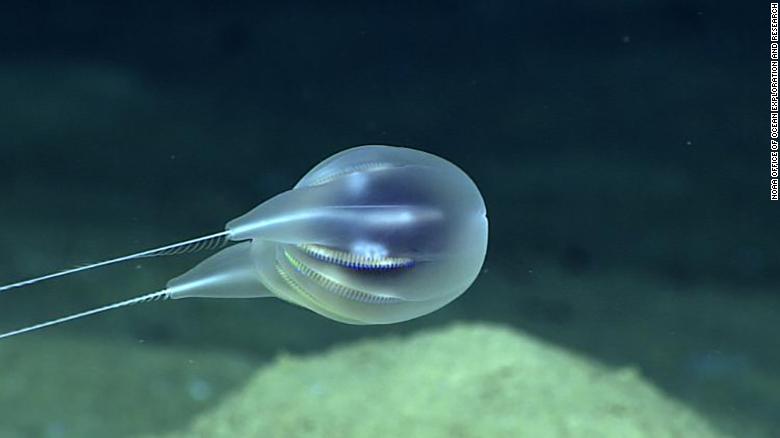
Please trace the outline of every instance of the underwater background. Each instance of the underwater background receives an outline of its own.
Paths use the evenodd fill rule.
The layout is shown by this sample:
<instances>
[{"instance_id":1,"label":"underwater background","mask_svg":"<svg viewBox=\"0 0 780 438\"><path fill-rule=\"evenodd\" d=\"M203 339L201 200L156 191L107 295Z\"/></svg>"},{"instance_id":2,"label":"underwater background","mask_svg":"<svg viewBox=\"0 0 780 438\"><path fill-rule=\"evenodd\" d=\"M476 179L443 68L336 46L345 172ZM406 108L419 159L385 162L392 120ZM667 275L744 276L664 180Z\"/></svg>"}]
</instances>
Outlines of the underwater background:
<instances>
[{"instance_id":1,"label":"underwater background","mask_svg":"<svg viewBox=\"0 0 780 438\"><path fill-rule=\"evenodd\" d=\"M705 436L780 437L780 323L778 205L769 200L767 85L768 4L706 1L539 2L487 0L440 2L209 2L2 1L0 14L0 284L212 233L269 197L291 188L311 167L338 151L361 144L401 145L425 150L457 164L475 180L486 202L490 226L489 251L480 277L461 298L429 316L391 326L343 325L279 300L179 300L142 304L0 342L0 437L204 436L615 437ZM202 253L140 260L0 294L0 332L152 292L206 256Z\"/></svg>"}]
</instances>

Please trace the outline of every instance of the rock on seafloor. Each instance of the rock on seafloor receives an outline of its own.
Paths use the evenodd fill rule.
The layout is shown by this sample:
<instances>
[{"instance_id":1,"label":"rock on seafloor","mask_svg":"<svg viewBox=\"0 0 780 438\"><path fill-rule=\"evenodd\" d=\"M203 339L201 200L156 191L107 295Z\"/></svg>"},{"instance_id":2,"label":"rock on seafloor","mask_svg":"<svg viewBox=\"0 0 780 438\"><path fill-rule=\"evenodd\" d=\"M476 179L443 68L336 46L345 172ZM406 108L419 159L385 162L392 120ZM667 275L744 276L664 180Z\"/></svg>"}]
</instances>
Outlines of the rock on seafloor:
<instances>
[{"instance_id":1,"label":"rock on seafloor","mask_svg":"<svg viewBox=\"0 0 780 438\"><path fill-rule=\"evenodd\" d=\"M284 356L257 372L246 385L212 410L207 411L174 436L189 437L575 437L717 437L722 435L690 409L665 395L632 369L613 369L510 329L495 325L466 324L401 338L365 341L331 350L319 356L303 357Z\"/></svg>"}]
</instances>

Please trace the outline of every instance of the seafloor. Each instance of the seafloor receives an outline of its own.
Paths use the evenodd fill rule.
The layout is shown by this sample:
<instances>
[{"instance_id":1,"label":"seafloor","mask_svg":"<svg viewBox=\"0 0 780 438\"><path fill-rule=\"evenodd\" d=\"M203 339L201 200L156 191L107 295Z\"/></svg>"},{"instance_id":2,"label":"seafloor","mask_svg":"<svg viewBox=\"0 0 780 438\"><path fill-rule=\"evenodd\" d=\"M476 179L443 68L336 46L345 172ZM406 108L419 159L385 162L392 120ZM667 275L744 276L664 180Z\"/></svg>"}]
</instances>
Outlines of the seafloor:
<instances>
[{"instance_id":1,"label":"seafloor","mask_svg":"<svg viewBox=\"0 0 780 438\"><path fill-rule=\"evenodd\" d=\"M4 341L0 349L0 437L86 437L172 434L176 436L529 436L701 437L718 436L770 437L774 426L771 408L780 404L777 375L766 366L777 361L778 352L754 346L773 314L767 302L736 297L714 287L700 287L681 296L677 287L642 276L622 273L568 275L557 267L537 265L534 279L523 284L497 272L488 272L457 306L418 322L399 326L406 334L399 338L387 330L337 325L283 303L267 299L250 303L197 301L154 303L105 316L112 324L96 320ZM495 315L497 319L522 318L524 329L476 322L427 328L477 311ZM100 332L103 328L133 326L138 328L136 336ZM493 293L517 290L517 300L500 302L488 299ZM754 362L737 353L753 348L765 362ZM168 345L148 333L152 331L181 342ZM240 345L251 342L258 346L256 355ZM563 321L559 316L559 306L571 309ZM267 354L270 349L307 352ZM237 340L221 349L220 339ZM722 350L714 352L708 347L716 341ZM108 298L89 294L97 302ZM588 299L595 292L603 301ZM345 339L365 338L354 344ZM313 343L305 348L301 338ZM47 308L44 314L61 313Z\"/></svg>"},{"instance_id":2,"label":"seafloor","mask_svg":"<svg viewBox=\"0 0 780 438\"><path fill-rule=\"evenodd\" d=\"M251 362L239 356L108 343L86 339L74 340L53 338L20 342L0 353L3 375L16 377L3 380L4 412L8 414L0 429L3 437L50 436L121 436L172 430L168 437L235 437L239 436L320 437L408 436L413 437L622 437L718 437L725 436L694 410L657 389L633 368L611 368L499 325L464 324L405 337L361 342L309 357L283 355L252 372Z\"/></svg>"},{"instance_id":3,"label":"seafloor","mask_svg":"<svg viewBox=\"0 0 780 438\"><path fill-rule=\"evenodd\" d=\"M225 222L291 185L319 160L339 150L367 142L417 146L459 163L477 182L487 202L492 234L485 269L469 292L443 310L409 323L380 327L347 327L276 300L187 300L146 304L0 342L0 437L251 436L464 436L775 437L780 427L778 248L773 239L777 216L765 209L764 157L731 154L759 143L752 124L761 118L749 99L758 83L748 79L744 34L715 19L691 30L670 0L648 12L673 21L666 32L649 23L645 41L622 28L596 35L599 46L555 45L559 28L527 30L503 46L494 40L456 41L451 51L438 52L449 41L398 46L399 59L410 49L416 57L407 63L384 57L367 43L395 41L396 23L390 16L384 28L344 33L338 15L269 15L256 39L247 37L245 53L203 53L202 42L221 32L209 16L175 30L175 52L146 53L159 35L136 32L152 17L139 13L127 39L128 51L115 57L111 43L94 56L57 50L10 59L0 65L0 136L3 146L0 283L219 231ZM155 290L202 258L201 254L139 261L0 295L0 329L7 330ZM439 38L472 18L452 23L435 15L418 25ZM623 12L598 5L585 20ZM38 30L22 23L19 27L32 39ZM90 9L75 10L90 21ZM149 47L131 46L140 37Z\"/></svg>"}]
</instances>

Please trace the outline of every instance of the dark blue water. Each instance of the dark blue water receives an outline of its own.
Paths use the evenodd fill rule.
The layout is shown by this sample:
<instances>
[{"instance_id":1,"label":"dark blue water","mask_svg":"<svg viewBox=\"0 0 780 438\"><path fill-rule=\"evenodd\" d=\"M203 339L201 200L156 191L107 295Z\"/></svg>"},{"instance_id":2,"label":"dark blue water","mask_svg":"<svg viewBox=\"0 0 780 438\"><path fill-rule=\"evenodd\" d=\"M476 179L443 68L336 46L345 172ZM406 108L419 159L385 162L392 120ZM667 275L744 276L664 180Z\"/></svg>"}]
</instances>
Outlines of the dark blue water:
<instances>
[{"instance_id":1,"label":"dark blue water","mask_svg":"<svg viewBox=\"0 0 780 438\"><path fill-rule=\"evenodd\" d=\"M281 303L184 302L155 304L52 329L61 334L170 347L225 351L262 362L281 351L316 352L342 341L412 332L461 320L501 322L610 365L637 367L647 379L730 434L741 430L760 437L780 427L780 354L774 334L780 322L778 204L769 201L767 80L768 8L706 1L530 2L492 0L446 2L152 2L145 4L93 2L2 2L0 14L0 283L222 230L224 223L294 184L312 166L337 151L360 144L391 144L421 148L458 164L477 182L487 203L492 231L486 268L471 291L439 313L407 324L381 327L346 327ZM190 255L177 260L145 261L0 297L1 331L154 290L201 258Z\"/></svg>"}]
</instances>

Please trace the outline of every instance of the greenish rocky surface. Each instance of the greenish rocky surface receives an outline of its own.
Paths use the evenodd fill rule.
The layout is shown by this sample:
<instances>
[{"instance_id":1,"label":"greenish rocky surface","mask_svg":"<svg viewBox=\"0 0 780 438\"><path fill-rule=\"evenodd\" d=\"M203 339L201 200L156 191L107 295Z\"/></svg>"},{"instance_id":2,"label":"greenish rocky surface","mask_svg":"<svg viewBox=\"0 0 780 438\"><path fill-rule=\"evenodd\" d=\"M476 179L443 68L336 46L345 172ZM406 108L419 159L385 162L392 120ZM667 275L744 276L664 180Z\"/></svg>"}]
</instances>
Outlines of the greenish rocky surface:
<instances>
[{"instance_id":1,"label":"greenish rocky surface","mask_svg":"<svg viewBox=\"0 0 780 438\"><path fill-rule=\"evenodd\" d=\"M193 424L172 436L181 437L437 437L721 437L702 417L657 389L631 368L613 369L501 326L479 325L459 325L406 337L362 342L334 349L322 355L305 357L283 356L267 367L258 371L247 384L217 407L196 419Z\"/></svg>"}]
</instances>

